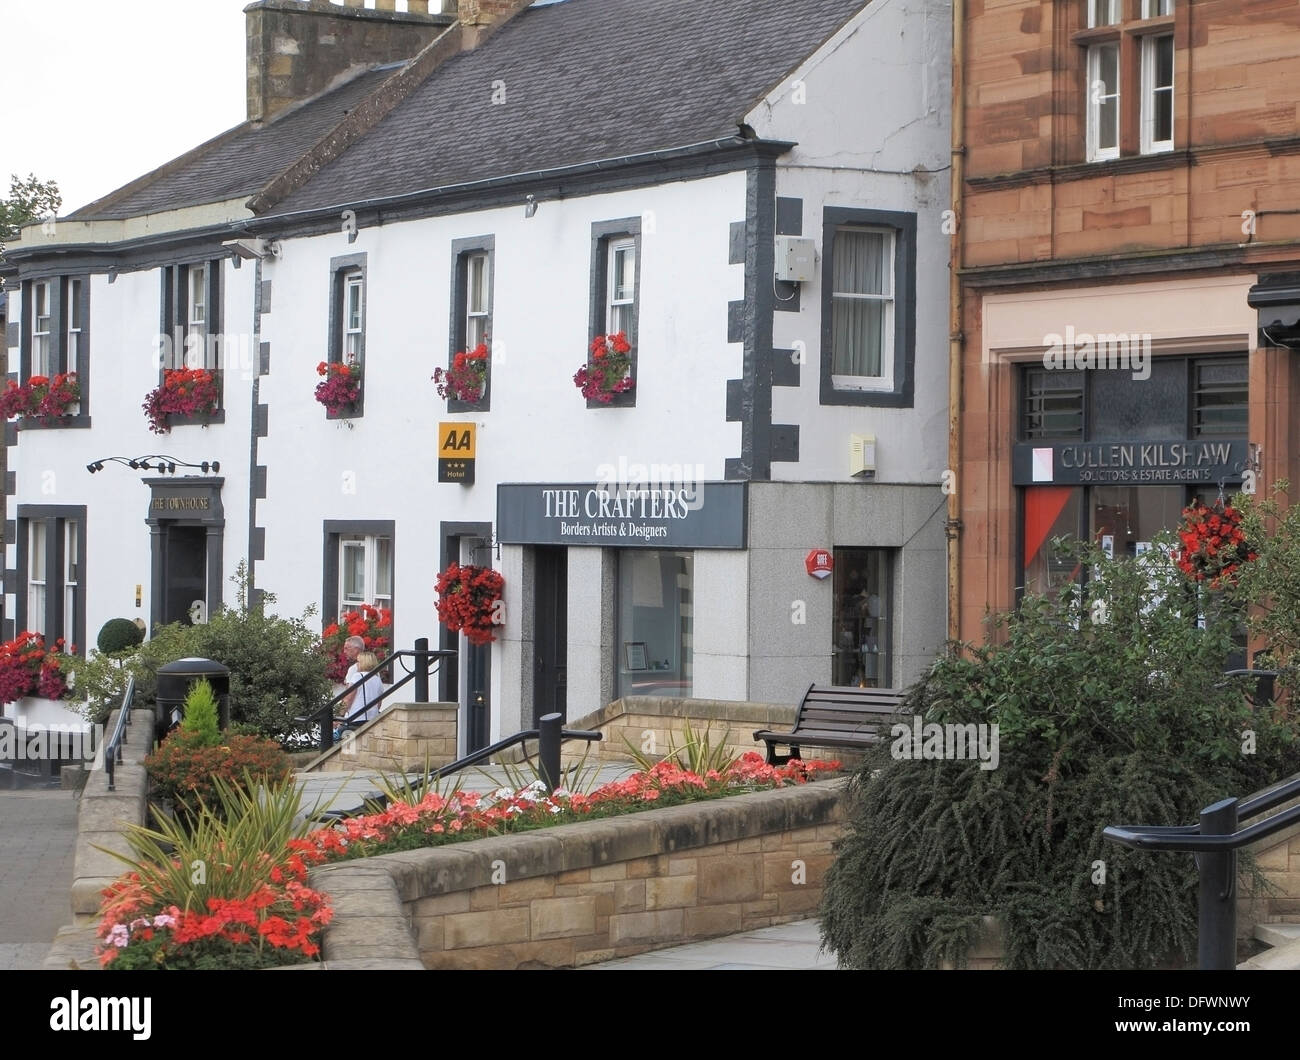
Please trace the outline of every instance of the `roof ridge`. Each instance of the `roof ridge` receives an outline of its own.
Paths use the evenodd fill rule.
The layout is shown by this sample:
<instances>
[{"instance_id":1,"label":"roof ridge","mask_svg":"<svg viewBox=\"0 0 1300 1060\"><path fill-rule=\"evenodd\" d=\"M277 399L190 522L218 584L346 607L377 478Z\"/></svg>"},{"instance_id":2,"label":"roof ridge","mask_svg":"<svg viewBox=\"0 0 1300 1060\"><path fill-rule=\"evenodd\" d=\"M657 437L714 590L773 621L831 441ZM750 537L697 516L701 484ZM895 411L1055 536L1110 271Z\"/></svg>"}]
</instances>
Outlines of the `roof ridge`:
<instances>
[{"instance_id":1,"label":"roof ridge","mask_svg":"<svg viewBox=\"0 0 1300 1060\"><path fill-rule=\"evenodd\" d=\"M447 61L469 50L478 48L516 15L531 6L532 0L513 0L507 15L488 25L467 27L458 19L399 70L370 93L311 148L246 201L248 208L256 214L265 212L299 189L327 165L336 159L381 121Z\"/></svg>"}]
</instances>

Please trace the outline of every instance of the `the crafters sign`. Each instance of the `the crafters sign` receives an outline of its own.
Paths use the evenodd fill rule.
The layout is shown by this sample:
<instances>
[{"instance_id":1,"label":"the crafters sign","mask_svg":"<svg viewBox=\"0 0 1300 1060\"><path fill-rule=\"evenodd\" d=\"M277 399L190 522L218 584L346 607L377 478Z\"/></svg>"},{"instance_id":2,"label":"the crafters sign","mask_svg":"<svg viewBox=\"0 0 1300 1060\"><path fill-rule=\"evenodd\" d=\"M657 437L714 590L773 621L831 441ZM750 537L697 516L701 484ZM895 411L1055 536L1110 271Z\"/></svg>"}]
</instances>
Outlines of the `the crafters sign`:
<instances>
[{"instance_id":1,"label":"the crafters sign","mask_svg":"<svg viewBox=\"0 0 1300 1060\"><path fill-rule=\"evenodd\" d=\"M592 545L621 548L632 547L675 549L715 548L742 549L746 547L746 490L743 482L688 485L502 484L498 486L497 536L502 544Z\"/></svg>"},{"instance_id":2,"label":"the crafters sign","mask_svg":"<svg viewBox=\"0 0 1300 1060\"><path fill-rule=\"evenodd\" d=\"M1013 480L1015 485L1055 484L1060 485L1100 484L1139 485L1213 484L1241 481L1248 459L1248 443L1243 440L1181 440L1164 442L1142 441L1039 445L1024 444L1016 445L1013 454Z\"/></svg>"}]
</instances>

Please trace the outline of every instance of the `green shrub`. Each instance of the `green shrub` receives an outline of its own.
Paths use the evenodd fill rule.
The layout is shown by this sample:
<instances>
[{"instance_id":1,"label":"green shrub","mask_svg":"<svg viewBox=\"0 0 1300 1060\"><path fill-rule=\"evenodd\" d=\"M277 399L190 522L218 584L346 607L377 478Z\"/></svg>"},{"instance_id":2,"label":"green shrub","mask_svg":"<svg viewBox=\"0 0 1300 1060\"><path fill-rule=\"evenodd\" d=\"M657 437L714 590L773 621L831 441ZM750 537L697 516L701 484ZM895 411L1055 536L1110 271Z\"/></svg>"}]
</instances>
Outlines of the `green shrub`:
<instances>
[{"instance_id":1,"label":"green shrub","mask_svg":"<svg viewBox=\"0 0 1300 1060\"><path fill-rule=\"evenodd\" d=\"M201 678L192 685L185 699L182 729L193 733L196 739L204 741L209 746L215 746L221 743L221 734L219 724L219 704L211 685L206 678Z\"/></svg>"},{"instance_id":2,"label":"green shrub","mask_svg":"<svg viewBox=\"0 0 1300 1060\"><path fill-rule=\"evenodd\" d=\"M1018 612L996 623L1000 643L945 654L910 692L905 711L930 722L998 725L999 767L985 770L979 760L910 760L910 740L881 742L852 781L848 828L826 880L821 911L823 941L844 966L856 968L934 968L945 962L962 964L989 914L1002 919L1006 966L1014 968L1148 968L1192 960L1197 940L1197 873L1188 855L1134 851L1103 840L1102 829L1113 824L1183 825L1196 821L1201 809L1225 796L1244 796L1300 769L1294 713L1249 707L1246 681L1222 677L1236 621L1231 608L1209 606L1205 629L1197 628L1197 598L1159 547L1138 560L1107 560L1098 550L1084 550L1075 558L1094 574L1084 590L1072 583L1054 598L1026 596ZM1253 750L1242 737L1247 728L1255 734Z\"/></svg>"},{"instance_id":3,"label":"green shrub","mask_svg":"<svg viewBox=\"0 0 1300 1060\"><path fill-rule=\"evenodd\" d=\"M288 757L275 741L254 735L226 734L222 744L209 744L205 732L182 727L168 735L145 760L155 799L171 799L179 812L193 820L198 818L201 803L209 807L220 806L218 782L242 790L247 778L258 784L277 784L285 781L293 771Z\"/></svg>"},{"instance_id":4,"label":"green shrub","mask_svg":"<svg viewBox=\"0 0 1300 1060\"><path fill-rule=\"evenodd\" d=\"M111 655L131 649L143 642L144 630L130 619L116 618L106 622L99 632L97 639L97 647L100 652Z\"/></svg>"}]
</instances>

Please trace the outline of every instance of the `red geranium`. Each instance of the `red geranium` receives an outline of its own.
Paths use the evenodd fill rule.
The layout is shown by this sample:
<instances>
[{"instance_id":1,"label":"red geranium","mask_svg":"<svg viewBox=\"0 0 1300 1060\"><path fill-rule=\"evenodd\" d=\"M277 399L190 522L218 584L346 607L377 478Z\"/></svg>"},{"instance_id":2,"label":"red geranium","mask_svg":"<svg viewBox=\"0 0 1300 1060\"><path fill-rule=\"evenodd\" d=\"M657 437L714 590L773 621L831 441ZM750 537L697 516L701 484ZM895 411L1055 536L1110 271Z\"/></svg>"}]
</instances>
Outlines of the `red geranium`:
<instances>
[{"instance_id":1,"label":"red geranium","mask_svg":"<svg viewBox=\"0 0 1300 1060\"><path fill-rule=\"evenodd\" d=\"M22 415L37 416L44 422L70 414L71 410L81 399L80 386L75 372L56 374L53 379L38 375L30 376L26 384L20 385L15 381L10 381L0 398L0 416L11 418Z\"/></svg>"},{"instance_id":2,"label":"red geranium","mask_svg":"<svg viewBox=\"0 0 1300 1060\"><path fill-rule=\"evenodd\" d=\"M323 630L321 648L328 658L327 674L333 682L342 682L350 666L343 651L346 640L353 636L360 636L365 643L365 650L374 652L380 659L387 657L391 649L392 609L363 605L359 610L343 612L338 623L331 623Z\"/></svg>"},{"instance_id":3,"label":"red geranium","mask_svg":"<svg viewBox=\"0 0 1300 1060\"><path fill-rule=\"evenodd\" d=\"M590 345L588 362L574 374L574 382L585 398L605 404L611 403L615 394L627 392L634 388L635 382L630 374L632 361L631 352L632 348L624 332L619 332L612 335L597 335Z\"/></svg>"},{"instance_id":4,"label":"red geranium","mask_svg":"<svg viewBox=\"0 0 1300 1060\"><path fill-rule=\"evenodd\" d=\"M436 606L439 620L454 632L464 632L472 644L485 644L496 639L493 632L495 626L501 624L501 610L504 588L504 579L500 573L491 568L453 563L438 576L435 588L439 596Z\"/></svg>"},{"instance_id":5,"label":"red geranium","mask_svg":"<svg viewBox=\"0 0 1300 1060\"><path fill-rule=\"evenodd\" d=\"M482 398L485 388L490 356L487 344L481 343L473 349L455 353L450 370L436 368L433 376L439 396L444 399L454 398L465 403L475 403Z\"/></svg>"},{"instance_id":6,"label":"red geranium","mask_svg":"<svg viewBox=\"0 0 1300 1060\"><path fill-rule=\"evenodd\" d=\"M1236 583L1241 564L1257 559L1257 554L1249 544L1241 527L1243 516L1238 509L1220 502L1211 507L1198 500L1183 510L1184 524L1178 533L1180 545L1175 554L1177 564L1182 572L1197 581L1206 581L1212 589L1224 588Z\"/></svg>"},{"instance_id":7,"label":"red geranium","mask_svg":"<svg viewBox=\"0 0 1300 1060\"><path fill-rule=\"evenodd\" d=\"M14 702L26 696L37 696L48 699L57 700L65 698L69 690L64 668L75 654L76 648L72 646L65 652L63 638L56 640L53 648L47 651L43 635L25 630L15 638L0 645L0 703Z\"/></svg>"},{"instance_id":8,"label":"red geranium","mask_svg":"<svg viewBox=\"0 0 1300 1060\"><path fill-rule=\"evenodd\" d=\"M360 399L362 370L360 365L354 362L342 363L332 363L320 362L317 367L317 374L324 377L315 387L315 399L326 407L330 414L335 415L351 410Z\"/></svg>"},{"instance_id":9,"label":"red geranium","mask_svg":"<svg viewBox=\"0 0 1300 1060\"><path fill-rule=\"evenodd\" d=\"M219 386L215 374L205 369L169 369L164 371L163 383L149 394L143 404L151 431L158 434L169 434L168 415L205 418L217 411L220 395Z\"/></svg>"}]
</instances>

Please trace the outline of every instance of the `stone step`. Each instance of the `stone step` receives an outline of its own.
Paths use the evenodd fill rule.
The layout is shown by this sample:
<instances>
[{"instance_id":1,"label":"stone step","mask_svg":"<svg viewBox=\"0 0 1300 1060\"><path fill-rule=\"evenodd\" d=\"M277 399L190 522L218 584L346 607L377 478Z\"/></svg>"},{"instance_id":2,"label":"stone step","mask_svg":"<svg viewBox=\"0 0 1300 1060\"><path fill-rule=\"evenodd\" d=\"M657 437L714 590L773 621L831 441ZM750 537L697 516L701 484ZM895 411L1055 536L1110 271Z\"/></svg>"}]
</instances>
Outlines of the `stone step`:
<instances>
[{"instance_id":1,"label":"stone step","mask_svg":"<svg viewBox=\"0 0 1300 1060\"><path fill-rule=\"evenodd\" d=\"M1273 947L1281 947L1300 939L1300 923L1271 922L1267 923L1256 923L1253 936L1258 940L1264 942Z\"/></svg>"},{"instance_id":2,"label":"stone step","mask_svg":"<svg viewBox=\"0 0 1300 1060\"><path fill-rule=\"evenodd\" d=\"M1238 965L1238 970L1300 970L1300 938L1296 938L1283 945L1277 945Z\"/></svg>"}]
</instances>

